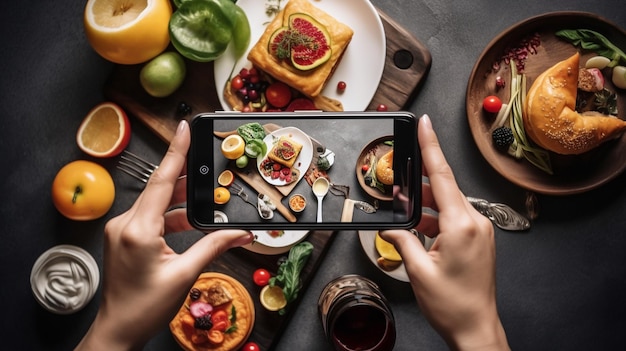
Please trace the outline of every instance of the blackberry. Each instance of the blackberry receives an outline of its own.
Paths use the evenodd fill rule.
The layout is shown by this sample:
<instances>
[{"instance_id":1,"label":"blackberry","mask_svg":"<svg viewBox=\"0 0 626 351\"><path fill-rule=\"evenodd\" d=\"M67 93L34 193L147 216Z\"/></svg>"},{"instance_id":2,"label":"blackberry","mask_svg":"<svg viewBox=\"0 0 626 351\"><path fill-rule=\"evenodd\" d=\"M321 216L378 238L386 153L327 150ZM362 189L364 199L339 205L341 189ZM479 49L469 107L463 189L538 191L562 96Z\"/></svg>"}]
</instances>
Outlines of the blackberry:
<instances>
[{"instance_id":1,"label":"blackberry","mask_svg":"<svg viewBox=\"0 0 626 351\"><path fill-rule=\"evenodd\" d=\"M213 327L213 323L211 321L211 314L206 314L205 316L199 317L195 319L194 327L197 329L205 330L209 330Z\"/></svg>"},{"instance_id":2,"label":"blackberry","mask_svg":"<svg viewBox=\"0 0 626 351\"><path fill-rule=\"evenodd\" d=\"M196 288L192 288L190 291L189 295L192 301L198 300L201 295L201 291L200 290Z\"/></svg>"},{"instance_id":3,"label":"blackberry","mask_svg":"<svg viewBox=\"0 0 626 351\"><path fill-rule=\"evenodd\" d=\"M184 101L180 101L178 105L177 104L176 116L180 118L184 117L190 114L191 114L192 110L191 106L190 106L186 103Z\"/></svg>"},{"instance_id":4,"label":"blackberry","mask_svg":"<svg viewBox=\"0 0 626 351\"><path fill-rule=\"evenodd\" d=\"M492 138L494 143L498 148L505 149L509 147L514 141L514 137L511 128L504 126L495 129L492 134Z\"/></svg>"}]
</instances>

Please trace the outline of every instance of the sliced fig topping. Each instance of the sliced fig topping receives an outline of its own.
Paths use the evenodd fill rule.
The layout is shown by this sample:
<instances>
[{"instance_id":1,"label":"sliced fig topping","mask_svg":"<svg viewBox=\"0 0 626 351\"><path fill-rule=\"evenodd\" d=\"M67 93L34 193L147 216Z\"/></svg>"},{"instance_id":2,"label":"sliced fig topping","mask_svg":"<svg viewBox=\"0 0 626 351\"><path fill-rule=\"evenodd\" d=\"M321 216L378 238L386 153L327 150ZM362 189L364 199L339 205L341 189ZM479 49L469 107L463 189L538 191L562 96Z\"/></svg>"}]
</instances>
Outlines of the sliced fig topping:
<instances>
[{"instance_id":1,"label":"sliced fig topping","mask_svg":"<svg viewBox=\"0 0 626 351\"><path fill-rule=\"evenodd\" d=\"M295 68L301 70L310 70L326 62L330 59L332 53L330 45L331 41L330 37L325 27L309 15L302 13L295 13L289 16L289 26L277 29L271 36L268 45L268 50L270 54L281 60L289 59Z\"/></svg>"},{"instance_id":2,"label":"sliced fig topping","mask_svg":"<svg viewBox=\"0 0 626 351\"><path fill-rule=\"evenodd\" d=\"M290 28L302 34L305 39L291 46L291 60L293 65L300 70L309 70L314 68L329 60L331 55L330 41L330 37L325 27L309 15L301 13L294 13L289 18Z\"/></svg>"}]
</instances>

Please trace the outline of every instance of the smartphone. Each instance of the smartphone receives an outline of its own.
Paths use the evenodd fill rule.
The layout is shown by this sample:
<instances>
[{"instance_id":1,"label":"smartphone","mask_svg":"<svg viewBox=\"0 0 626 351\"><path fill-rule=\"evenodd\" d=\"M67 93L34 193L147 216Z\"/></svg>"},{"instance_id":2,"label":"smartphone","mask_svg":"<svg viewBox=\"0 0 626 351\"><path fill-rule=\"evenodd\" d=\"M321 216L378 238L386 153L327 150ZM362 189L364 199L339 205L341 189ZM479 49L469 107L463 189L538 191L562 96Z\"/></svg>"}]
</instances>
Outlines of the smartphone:
<instances>
[{"instance_id":1,"label":"smartphone","mask_svg":"<svg viewBox=\"0 0 626 351\"><path fill-rule=\"evenodd\" d=\"M417 137L417 118L409 112L340 112L336 113L316 111L312 112L272 112L254 113L220 112L199 114L191 120L191 143L187 163L187 212L189 222L197 229L207 231L223 228L237 228L255 230L286 230L293 229L372 230L415 227L421 217L421 160Z\"/></svg>"}]
</instances>

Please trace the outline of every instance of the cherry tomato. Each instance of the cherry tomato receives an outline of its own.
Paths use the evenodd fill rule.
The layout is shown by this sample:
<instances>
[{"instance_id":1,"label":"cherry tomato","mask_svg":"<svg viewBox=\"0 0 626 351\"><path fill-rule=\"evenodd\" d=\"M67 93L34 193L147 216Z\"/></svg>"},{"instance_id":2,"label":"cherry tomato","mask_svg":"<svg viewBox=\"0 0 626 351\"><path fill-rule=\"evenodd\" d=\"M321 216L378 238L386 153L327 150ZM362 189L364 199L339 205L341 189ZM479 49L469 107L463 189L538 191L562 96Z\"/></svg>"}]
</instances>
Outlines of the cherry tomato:
<instances>
[{"instance_id":1,"label":"cherry tomato","mask_svg":"<svg viewBox=\"0 0 626 351\"><path fill-rule=\"evenodd\" d=\"M344 91L345 90L347 86L346 82L342 81L339 81L337 85L337 89L340 91Z\"/></svg>"},{"instance_id":2,"label":"cherry tomato","mask_svg":"<svg viewBox=\"0 0 626 351\"><path fill-rule=\"evenodd\" d=\"M362 166L362 170L363 172L367 172L369 169L369 165L365 164L363 165Z\"/></svg>"},{"instance_id":3,"label":"cherry tomato","mask_svg":"<svg viewBox=\"0 0 626 351\"><path fill-rule=\"evenodd\" d=\"M496 96L490 95L492 96L487 96L483 101L483 108L488 112L493 113L497 113L500 109L502 106L502 101Z\"/></svg>"},{"instance_id":4,"label":"cherry tomato","mask_svg":"<svg viewBox=\"0 0 626 351\"><path fill-rule=\"evenodd\" d=\"M261 351L259 345L253 342L247 342L241 349L241 351Z\"/></svg>"},{"instance_id":5,"label":"cherry tomato","mask_svg":"<svg viewBox=\"0 0 626 351\"><path fill-rule=\"evenodd\" d=\"M236 90L243 88L244 84L243 79L241 78L242 77L238 75L231 79L231 87Z\"/></svg>"},{"instance_id":6,"label":"cherry tomato","mask_svg":"<svg viewBox=\"0 0 626 351\"><path fill-rule=\"evenodd\" d=\"M271 276L269 272L265 269L259 268L253 274L253 279L256 285L260 286L264 286L268 284Z\"/></svg>"},{"instance_id":7,"label":"cherry tomato","mask_svg":"<svg viewBox=\"0 0 626 351\"><path fill-rule=\"evenodd\" d=\"M266 90L265 94L268 102L275 107L281 108L287 106L291 100L292 96L290 88L284 83L278 81L269 85Z\"/></svg>"}]
</instances>

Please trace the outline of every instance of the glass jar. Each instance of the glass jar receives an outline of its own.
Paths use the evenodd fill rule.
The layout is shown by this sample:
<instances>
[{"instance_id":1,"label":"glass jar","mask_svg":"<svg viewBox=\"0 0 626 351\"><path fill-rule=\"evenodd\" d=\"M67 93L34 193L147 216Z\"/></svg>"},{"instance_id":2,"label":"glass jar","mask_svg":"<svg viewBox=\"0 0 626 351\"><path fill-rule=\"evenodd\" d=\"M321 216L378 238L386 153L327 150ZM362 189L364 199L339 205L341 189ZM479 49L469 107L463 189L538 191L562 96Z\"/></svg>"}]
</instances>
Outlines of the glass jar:
<instances>
[{"instance_id":1,"label":"glass jar","mask_svg":"<svg viewBox=\"0 0 626 351\"><path fill-rule=\"evenodd\" d=\"M324 333L336 350L343 351L383 351L392 350L395 343L396 333L394 316L386 299L374 282L364 277L352 274L339 277L328 283L319 297L318 306Z\"/></svg>"}]
</instances>

